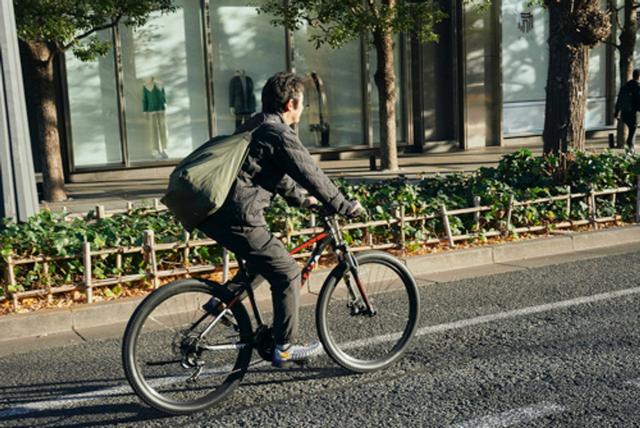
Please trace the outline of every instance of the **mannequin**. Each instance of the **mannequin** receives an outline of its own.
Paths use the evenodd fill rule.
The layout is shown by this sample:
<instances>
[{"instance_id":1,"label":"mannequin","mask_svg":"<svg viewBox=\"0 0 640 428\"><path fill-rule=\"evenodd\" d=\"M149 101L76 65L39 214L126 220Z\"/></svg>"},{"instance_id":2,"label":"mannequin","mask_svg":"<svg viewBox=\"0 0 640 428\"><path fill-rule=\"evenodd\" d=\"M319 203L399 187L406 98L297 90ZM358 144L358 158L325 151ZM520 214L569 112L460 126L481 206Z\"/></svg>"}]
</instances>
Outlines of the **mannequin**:
<instances>
[{"instance_id":1,"label":"mannequin","mask_svg":"<svg viewBox=\"0 0 640 428\"><path fill-rule=\"evenodd\" d=\"M152 76L144 82L143 89L143 111L147 119L149 130L150 145L153 151L153 157L157 159L168 159L168 154L166 153L167 145L167 132L165 115L166 101L166 97L164 85Z\"/></svg>"},{"instance_id":2,"label":"mannequin","mask_svg":"<svg viewBox=\"0 0 640 428\"><path fill-rule=\"evenodd\" d=\"M250 118L252 114L256 111L256 100L254 92L254 86L252 78L248 76L244 70L236 70L230 82L229 89L229 102L231 114L235 117L235 123L236 129Z\"/></svg>"},{"instance_id":3,"label":"mannequin","mask_svg":"<svg viewBox=\"0 0 640 428\"><path fill-rule=\"evenodd\" d=\"M330 147L330 126L327 119L327 99L323 81L319 75L314 71L305 76L306 97L307 109L305 112L309 125L309 129L313 134L316 143L323 147Z\"/></svg>"}]
</instances>

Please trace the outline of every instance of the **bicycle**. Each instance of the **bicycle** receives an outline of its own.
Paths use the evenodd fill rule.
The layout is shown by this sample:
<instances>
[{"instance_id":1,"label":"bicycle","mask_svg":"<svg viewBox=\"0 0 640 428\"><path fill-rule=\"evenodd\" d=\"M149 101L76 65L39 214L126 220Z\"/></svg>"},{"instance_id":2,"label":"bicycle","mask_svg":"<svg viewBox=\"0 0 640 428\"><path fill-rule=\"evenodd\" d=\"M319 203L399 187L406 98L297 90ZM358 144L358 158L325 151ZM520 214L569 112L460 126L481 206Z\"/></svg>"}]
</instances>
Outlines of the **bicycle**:
<instances>
[{"instance_id":1,"label":"bicycle","mask_svg":"<svg viewBox=\"0 0 640 428\"><path fill-rule=\"evenodd\" d=\"M126 377L137 395L147 404L162 412L172 414L188 414L206 409L228 396L238 385L250 366L253 348L266 361L271 361L274 343L271 327L266 325L258 308L253 290L248 280L241 294L232 294L217 282L193 278L174 281L156 290L144 299L131 316L123 337L122 356ZM317 332L327 354L340 366L355 373L363 373L382 369L396 362L407 349L418 325L419 309L419 295L414 277L402 262L387 253L372 250L353 255L345 242L337 216L320 211L324 230L292 250L291 255L309 247L313 249L302 270L301 288L308 284L310 274L327 248L332 249L337 261L318 293L315 316ZM217 315L202 309L212 296L223 302ZM246 294L256 325L254 329L245 305L240 303ZM239 269L246 269L240 260Z\"/></svg>"}]
</instances>

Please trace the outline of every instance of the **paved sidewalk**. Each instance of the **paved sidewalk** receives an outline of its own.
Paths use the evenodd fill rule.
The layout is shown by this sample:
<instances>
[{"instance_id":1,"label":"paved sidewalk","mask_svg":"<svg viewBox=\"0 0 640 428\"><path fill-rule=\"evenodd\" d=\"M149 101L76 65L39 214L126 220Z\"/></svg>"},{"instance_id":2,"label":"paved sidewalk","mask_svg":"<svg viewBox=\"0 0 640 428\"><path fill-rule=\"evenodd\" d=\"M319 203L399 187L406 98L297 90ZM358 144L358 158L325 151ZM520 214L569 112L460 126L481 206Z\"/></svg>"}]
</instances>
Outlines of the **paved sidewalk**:
<instances>
[{"instance_id":1,"label":"paved sidewalk","mask_svg":"<svg viewBox=\"0 0 640 428\"><path fill-rule=\"evenodd\" d=\"M445 282L466 278L527 269L538 266L551 265L633 251L640 251L640 225L635 225L583 233L564 232L555 236L497 245L490 245L405 258L406 263L417 279L434 283ZM74 343L121 337L128 319L135 308L140 303L141 297L87 305L80 305L67 309L45 310L33 313L9 315L0 317L0 355L4 355ZM310 288L316 293L327 275L327 270L318 270L311 275ZM261 286L256 293L263 309L270 310L269 286ZM314 304L315 294L308 293L306 286L301 297L302 304Z\"/></svg>"},{"instance_id":2,"label":"paved sidewalk","mask_svg":"<svg viewBox=\"0 0 640 428\"><path fill-rule=\"evenodd\" d=\"M517 145L506 147L490 147L441 153L401 154L399 159L400 169L399 173L384 173L380 171L370 171L368 158L361 158L325 161L320 161L320 165L326 173L332 177L341 177L349 179L377 179L402 175L409 177L439 173L470 172L482 167L495 166L504 155L526 147L538 155L542 153L542 146ZM59 203L49 203L49 207L54 210L61 210L65 207L72 212L87 212L102 204L107 209L119 209L126 208L128 202L139 203L161 197L166 189L167 178L157 178L156 179L73 183L66 184L71 200ZM587 148L591 150L603 150L608 147L606 140L590 140Z\"/></svg>"}]
</instances>

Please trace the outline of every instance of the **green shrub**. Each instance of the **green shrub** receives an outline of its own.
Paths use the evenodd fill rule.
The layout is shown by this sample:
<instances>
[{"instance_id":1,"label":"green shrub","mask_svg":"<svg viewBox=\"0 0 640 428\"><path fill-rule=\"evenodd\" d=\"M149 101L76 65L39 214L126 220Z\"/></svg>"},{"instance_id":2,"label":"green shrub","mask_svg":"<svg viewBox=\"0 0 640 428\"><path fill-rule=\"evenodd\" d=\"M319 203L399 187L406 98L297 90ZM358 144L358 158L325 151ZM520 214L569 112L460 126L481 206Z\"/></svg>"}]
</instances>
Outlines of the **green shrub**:
<instances>
[{"instance_id":1,"label":"green shrub","mask_svg":"<svg viewBox=\"0 0 640 428\"><path fill-rule=\"evenodd\" d=\"M449 217L453 234L479 233L483 237L487 232L504 228L506 211L510 198L520 201L566 194L568 186L573 193L635 185L636 176L640 173L640 161L638 157L606 151L601 153L571 153L566 156L535 157L527 148L504 156L496 168L482 168L473 173L428 176L419 180L395 179L370 183L357 183L337 180L338 185L348 198L359 200L367 210L367 219L390 221L403 208L406 216L438 215L443 205L449 210L472 207L475 195L480 197L481 204L491 209L481 214L478 228L473 214ZM184 240L184 230L169 212L151 213L144 207L127 214L120 214L98 221L93 213L70 221L65 220L65 214L44 210L21 225L5 220L0 227L0 253L5 261L9 255L20 258L40 255L51 256L79 256L84 241L90 242L92 251L110 248L141 247L145 230L154 230L157 244ZM13 292L81 281L83 270L81 258L50 263L48 280L41 263L20 266L15 270L18 283ZM569 219L587 219L589 214L586 200L572 200L570 217L566 211L566 200L514 208L511 218L514 227L548 225ZM311 216L308 211L288 206L279 196L265 215L272 231L284 233L311 226ZM145 272L145 261L140 253L122 256L122 267L116 268L115 256L93 257L93 275L99 279L121 274ZM222 249L215 247L200 247L190 249L189 260L184 260L183 251L161 251L158 257L161 270L180 264L221 263ZM416 248L427 239L445 236L441 216L431 220L406 224L404 232L409 247ZM347 243L354 246L367 244L370 236L374 243L397 242L400 231L400 225L389 227L370 227L366 230L352 230L344 233ZM598 216L611 216L617 212L627 221L635 215L635 191L618 195L615 207L609 196L597 197ZM288 245L294 246L304 241L305 237L294 237ZM191 239L205 238L201 233L195 232Z\"/></svg>"}]
</instances>

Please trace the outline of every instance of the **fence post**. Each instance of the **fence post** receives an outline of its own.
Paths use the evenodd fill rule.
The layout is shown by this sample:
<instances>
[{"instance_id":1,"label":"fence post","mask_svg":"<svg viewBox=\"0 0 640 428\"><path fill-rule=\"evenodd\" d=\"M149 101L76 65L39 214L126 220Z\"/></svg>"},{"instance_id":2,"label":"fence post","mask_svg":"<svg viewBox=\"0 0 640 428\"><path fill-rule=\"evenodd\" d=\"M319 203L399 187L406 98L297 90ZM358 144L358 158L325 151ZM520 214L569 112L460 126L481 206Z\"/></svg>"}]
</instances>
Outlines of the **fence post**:
<instances>
[{"instance_id":1,"label":"fence post","mask_svg":"<svg viewBox=\"0 0 640 428\"><path fill-rule=\"evenodd\" d=\"M46 282L47 290L47 301L48 303L52 303L53 299L53 295L52 290L51 281L49 273L49 262L45 260L43 263L43 276Z\"/></svg>"},{"instance_id":2,"label":"fence post","mask_svg":"<svg viewBox=\"0 0 640 428\"><path fill-rule=\"evenodd\" d=\"M190 234L189 232L185 230L184 233L185 247L183 251L183 266L187 271L188 273L190 264L189 258L190 250L189 244L190 240Z\"/></svg>"},{"instance_id":3,"label":"fence post","mask_svg":"<svg viewBox=\"0 0 640 428\"><path fill-rule=\"evenodd\" d=\"M229 279L229 256L227 248L223 248L223 282L227 282Z\"/></svg>"},{"instance_id":4,"label":"fence post","mask_svg":"<svg viewBox=\"0 0 640 428\"><path fill-rule=\"evenodd\" d=\"M443 223L445 227L446 235L447 233L448 242L451 247L455 246L455 243L453 237L447 212L446 207L444 204L441 207L441 214L443 218Z\"/></svg>"},{"instance_id":5,"label":"fence post","mask_svg":"<svg viewBox=\"0 0 640 428\"><path fill-rule=\"evenodd\" d=\"M571 193L571 186L568 186L566 187L567 191L567 204L566 211L567 219L570 220L571 214L571 204L572 200Z\"/></svg>"},{"instance_id":6,"label":"fence post","mask_svg":"<svg viewBox=\"0 0 640 428\"><path fill-rule=\"evenodd\" d=\"M476 232L480 232L480 211L475 211L474 214L474 220L475 224ZM474 196L473 199L474 202L474 206L477 210L480 206L481 200L480 196Z\"/></svg>"},{"instance_id":7,"label":"fence post","mask_svg":"<svg viewBox=\"0 0 640 428\"><path fill-rule=\"evenodd\" d=\"M153 201L153 207L155 211L159 211L160 207L160 202L158 198L154 198Z\"/></svg>"},{"instance_id":8,"label":"fence post","mask_svg":"<svg viewBox=\"0 0 640 428\"><path fill-rule=\"evenodd\" d=\"M11 297L13 302L14 310L17 310L19 306L18 299L16 293L9 290L10 287L15 290L17 285L15 277L13 258L10 254L7 258L7 273L6 271L8 285L5 285L5 294L7 298Z\"/></svg>"},{"instance_id":9,"label":"fence post","mask_svg":"<svg viewBox=\"0 0 640 428\"><path fill-rule=\"evenodd\" d=\"M406 239L405 228L405 210L404 206L401 206L399 211L400 229L400 245L402 250L406 249L405 248Z\"/></svg>"},{"instance_id":10,"label":"fence post","mask_svg":"<svg viewBox=\"0 0 640 428\"><path fill-rule=\"evenodd\" d=\"M513 194L510 197L507 211L506 220L506 229L504 232L504 236L507 236L511 234L511 222L512 214L514 206L515 198Z\"/></svg>"},{"instance_id":11,"label":"fence post","mask_svg":"<svg viewBox=\"0 0 640 428\"><path fill-rule=\"evenodd\" d=\"M116 255L116 268L118 272L119 278L122 277L122 271L121 273L122 267L122 253L120 252L119 251ZM120 284L119 282L118 285Z\"/></svg>"},{"instance_id":12,"label":"fence post","mask_svg":"<svg viewBox=\"0 0 640 428\"><path fill-rule=\"evenodd\" d=\"M104 219L105 217L105 208L103 205L100 205L96 206L96 215L97 219Z\"/></svg>"},{"instance_id":13,"label":"fence post","mask_svg":"<svg viewBox=\"0 0 640 428\"><path fill-rule=\"evenodd\" d=\"M92 277L91 254L90 243L86 241L82 245L83 250L84 278L83 283L85 291L87 298L87 303L93 303Z\"/></svg>"},{"instance_id":14,"label":"fence post","mask_svg":"<svg viewBox=\"0 0 640 428\"><path fill-rule=\"evenodd\" d=\"M158 271L156 255L155 248L155 239L153 230L146 230L144 233L144 249L147 254L147 262L149 266L150 264L153 284L153 288L158 288L159 284Z\"/></svg>"},{"instance_id":15,"label":"fence post","mask_svg":"<svg viewBox=\"0 0 640 428\"><path fill-rule=\"evenodd\" d=\"M635 219L636 223L640 223L640 175L637 176L636 185L636 206Z\"/></svg>"},{"instance_id":16,"label":"fence post","mask_svg":"<svg viewBox=\"0 0 640 428\"><path fill-rule=\"evenodd\" d=\"M130 214L133 210L133 203L131 202L127 202L127 212Z\"/></svg>"},{"instance_id":17,"label":"fence post","mask_svg":"<svg viewBox=\"0 0 640 428\"><path fill-rule=\"evenodd\" d=\"M597 223L596 220L597 215L596 206L595 192L594 189L590 189L589 192L589 215L590 219L589 219L591 224L594 229L598 229Z\"/></svg>"}]
</instances>

